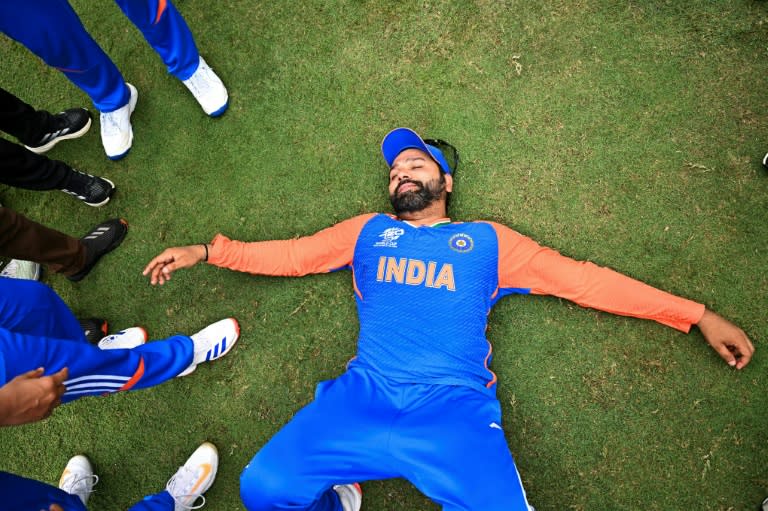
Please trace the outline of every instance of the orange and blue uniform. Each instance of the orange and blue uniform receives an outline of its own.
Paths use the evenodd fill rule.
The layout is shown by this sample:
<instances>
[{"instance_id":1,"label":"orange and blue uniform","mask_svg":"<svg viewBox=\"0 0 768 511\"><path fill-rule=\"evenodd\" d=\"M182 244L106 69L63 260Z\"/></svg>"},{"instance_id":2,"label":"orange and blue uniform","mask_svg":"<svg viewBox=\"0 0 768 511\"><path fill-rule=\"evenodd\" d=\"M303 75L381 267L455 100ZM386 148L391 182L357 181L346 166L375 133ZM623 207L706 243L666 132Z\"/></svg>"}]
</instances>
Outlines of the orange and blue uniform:
<instances>
[{"instance_id":1,"label":"orange and blue uniform","mask_svg":"<svg viewBox=\"0 0 768 511\"><path fill-rule=\"evenodd\" d=\"M484 221L465 223L442 222L433 226L416 227L384 213L357 216L308 237L284 241L238 242L219 235L212 242L209 263L231 269L265 275L295 276L351 269L360 325L357 354L342 377L319 384L316 397L255 456L241 477L241 495L249 511L272 509L341 510L331 485L403 476L447 511L469 510L500 511L530 509L501 428L501 409L495 397L496 377L490 367L492 349L486 337L487 317L494 303L507 294L557 295L581 305L617 314L653 320L686 332L703 316L704 306L656 289L606 268L567 258L500 224Z\"/></svg>"}]
</instances>

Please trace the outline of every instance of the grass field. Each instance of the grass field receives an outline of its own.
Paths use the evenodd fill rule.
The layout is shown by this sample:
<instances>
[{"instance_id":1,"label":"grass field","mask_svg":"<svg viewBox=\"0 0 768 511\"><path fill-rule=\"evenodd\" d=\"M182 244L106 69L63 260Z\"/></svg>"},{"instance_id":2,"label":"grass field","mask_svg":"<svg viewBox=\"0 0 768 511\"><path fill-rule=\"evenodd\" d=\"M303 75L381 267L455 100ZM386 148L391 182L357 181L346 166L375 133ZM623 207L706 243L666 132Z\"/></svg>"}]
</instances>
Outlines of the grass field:
<instances>
[{"instance_id":1,"label":"grass field","mask_svg":"<svg viewBox=\"0 0 768 511\"><path fill-rule=\"evenodd\" d=\"M167 246L209 241L217 231L244 240L288 238L310 233L358 213L388 209L379 141L389 129L402 125L455 143L463 155L450 212L455 220L489 219L502 222L568 255L609 266L661 288L704 303L744 328L759 350L744 371L729 370L694 330L689 336L653 323L585 310L554 298L513 297L501 301L489 319L507 436L530 499L538 510L752 510L768 493L768 364L765 352L768 323L768 175L759 162L768 149L768 2L755 0L513 1L177 1L203 54L229 87L231 107L221 119L209 119L112 2L72 0L84 23L140 94L133 120L135 139L129 156L116 164L105 159L96 126L84 138L59 145L48 155L115 181L119 192L107 206L95 211L61 192L32 192L0 187L1 203L75 236L104 219L122 215L131 224L127 240L79 285L51 273L44 278L78 314L106 316L115 329L142 324L154 338L193 331L230 314L240 319L243 337L233 353L185 378L149 390L101 399L84 399L60 409L46 422L0 430L0 469L55 483L69 456L86 453L102 478L89 508L121 511L143 496L160 490L182 461L205 439L219 446L222 466L205 509L239 510L238 475L256 451L311 398L316 382L337 376L354 353L357 324L349 273L292 279L256 277L204 266L181 272L163 288L152 288L140 273L146 262ZM0 85L37 107L51 110L90 105L86 95L19 45L0 36ZM438 508L404 480L364 483L364 511L424 511Z\"/></svg>"}]
</instances>

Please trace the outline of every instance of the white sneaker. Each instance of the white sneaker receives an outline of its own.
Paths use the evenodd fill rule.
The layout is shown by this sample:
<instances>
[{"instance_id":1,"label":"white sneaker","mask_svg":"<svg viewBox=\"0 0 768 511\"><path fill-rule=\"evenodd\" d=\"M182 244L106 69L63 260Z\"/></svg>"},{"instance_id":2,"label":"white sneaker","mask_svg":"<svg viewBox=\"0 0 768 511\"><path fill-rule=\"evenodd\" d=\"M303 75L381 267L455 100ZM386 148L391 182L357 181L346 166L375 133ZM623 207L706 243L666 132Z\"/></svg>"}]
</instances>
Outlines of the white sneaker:
<instances>
[{"instance_id":1,"label":"white sneaker","mask_svg":"<svg viewBox=\"0 0 768 511\"><path fill-rule=\"evenodd\" d=\"M194 344L194 353L193 360L189 367L179 374L179 377L188 375L194 371L199 363L214 360L223 356L230 351L239 338L240 330L238 322L233 318L228 318L212 324L195 334L191 336Z\"/></svg>"},{"instance_id":2,"label":"white sneaker","mask_svg":"<svg viewBox=\"0 0 768 511\"><path fill-rule=\"evenodd\" d=\"M130 349L136 347L145 343L148 338L146 330L141 327L131 327L111 335L106 336L99 341L97 345L101 350L118 349Z\"/></svg>"},{"instance_id":3,"label":"white sneaker","mask_svg":"<svg viewBox=\"0 0 768 511\"><path fill-rule=\"evenodd\" d=\"M77 455L70 459L65 468L59 482L59 488L70 494L78 496L85 506L90 495L93 491L93 487L99 480L98 476L93 473L92 467L88 459L82 455Z\"/></svg>"},{"instance_id":4,"label":"white sneaker","mask_svg":"<svg viewBox=\"0 0 768 511\"><path fill-rule=\"evenodd\" d=\"M201 508L205 503L205 498L202 494L210 488L216 476L218 464L218 453L216 448L211 442L205 442L197 449L167 483L166 489L175 501L174 511L182 511ZM202 499L199 505L194 505L198 499Z\"/></svg>"},{"instance_id":5,"label":"white sneaker","mask_svg":"<svg viewBox=\"0 0 768 511\"><path fill-rule=\"evenodd\" d=\"M358 483L353 484L337 485L332 488L338 495L344 511L359 511L361 507L362 497L362 489Z\"/></svg>"},{"instance_id":6,"label":"white sneaker","mask_svg":"<svg viewBox=\"0 0 768 511\"><path fill-rule=\"evenodd\" d=\"M7 264L0 274L0 277L31 280L39 280L41 275L41 268L40 264L34 262L23 260L13 259L7 263Z\"/></svg>"},{"instance_id":7,"label":"white sneaker","mask_svg":"<svg viewBox=\"0 0 768 511\"><path fill-rule=\"evenodd\" d=\"M228 95L227 90L220 78L215 73L201 56L199 62L199 66L192 76L182 82L190 91L203 109L206 114L212 117L216 117L222 115L228 107Z\"/></svg>"},{"instance_id":8,"label":"white sneaker","mask_svg":"<svg viewBox=\"0 0 768 511\"><path fill-rule=\"evenodd\" d=\"M122 107L112 112L100 114L101 134L102 143L105 151L108 157L113 160L118 160L125 156L132 146L133 133L130 118L136 106L138 95L137 89L131 84L127 83L130 93L129 102Z\"/></svg>"}]
</instances>

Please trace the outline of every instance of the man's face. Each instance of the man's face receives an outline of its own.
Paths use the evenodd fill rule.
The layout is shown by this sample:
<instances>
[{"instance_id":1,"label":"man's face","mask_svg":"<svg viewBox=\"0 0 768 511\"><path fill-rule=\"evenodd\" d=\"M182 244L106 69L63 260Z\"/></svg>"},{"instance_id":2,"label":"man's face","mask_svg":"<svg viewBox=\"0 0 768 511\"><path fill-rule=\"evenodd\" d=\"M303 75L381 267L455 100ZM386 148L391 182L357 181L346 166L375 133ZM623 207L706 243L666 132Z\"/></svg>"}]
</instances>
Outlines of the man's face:
<instances>
[{"instance_id":1,"label":"man's face","mask_svg":"<svg viewBox=\"0 0 768 511\"><path fill-rule=\"evenodd\" d=\"M436 201L444 198L446 192L451 192L452 181L449 176L443 175L440 171L438 164L425 153L417 149L406 149L396 157L390 170L390 180L389 187L390 201L396 214L407 213L421 211Z\"/></svg>"}]
</instances>

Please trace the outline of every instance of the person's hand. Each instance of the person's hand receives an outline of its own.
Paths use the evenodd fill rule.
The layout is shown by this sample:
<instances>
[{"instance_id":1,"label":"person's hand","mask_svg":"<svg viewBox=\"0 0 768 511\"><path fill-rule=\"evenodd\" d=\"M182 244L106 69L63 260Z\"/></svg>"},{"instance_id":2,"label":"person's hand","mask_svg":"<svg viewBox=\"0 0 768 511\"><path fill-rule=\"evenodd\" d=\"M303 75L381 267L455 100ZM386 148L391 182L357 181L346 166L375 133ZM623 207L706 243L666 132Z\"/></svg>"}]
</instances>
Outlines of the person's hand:
<instances>
[{"instance_id":1,"label":"person's hand","mask_svg":"<svg viewBox=\"0 0 768 511\"><path fill-rule=\"evenodd\" d=\"M158 284L162 285L171 278L171 275L175 270L190 267L205 259L206 253L206 246L202 245L193 245L189 246L168 248L150 261L143 271L144 276L150 275L150 281L152 285Z\"/></svg>"},{"instance_id":2,"label":"person's hand","mask_svg":"<svg viewBox=\"0 0 768 511\"><path fill-rule=\"evenodd\" d=\"M743 330L724 318L709 310L705 310L705 313L697 325L707 341L730 366L741 369L748 364L755 350L753 345Z\"/></svg>"},{"instance_id":3,"label":"person's hand","mask_svg":"<svg viewBox=\"0 0 768 511\"><path fill-rule=\"evenodd\" d=\"M49 508L49 511L65 511L57 504L51 504Z\"/></svg>"},{"instance_id":4,"label":"person's hand","mask_svg":"<svg viewBox=\"0 0 768 511\"><path fill-rule=\"evenodd\" d=\"M64 383L68 376L68 369L64 368L55 374L48 376L43 376L44 368L40 368L20 375L0 387L0 426L6 426L23 424L40 420L47 418L61 402L61 398L66 390Z\"/></svg>"}]
</instances>

